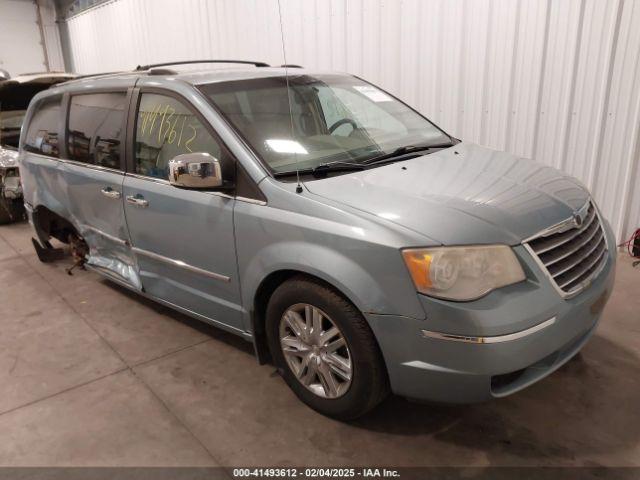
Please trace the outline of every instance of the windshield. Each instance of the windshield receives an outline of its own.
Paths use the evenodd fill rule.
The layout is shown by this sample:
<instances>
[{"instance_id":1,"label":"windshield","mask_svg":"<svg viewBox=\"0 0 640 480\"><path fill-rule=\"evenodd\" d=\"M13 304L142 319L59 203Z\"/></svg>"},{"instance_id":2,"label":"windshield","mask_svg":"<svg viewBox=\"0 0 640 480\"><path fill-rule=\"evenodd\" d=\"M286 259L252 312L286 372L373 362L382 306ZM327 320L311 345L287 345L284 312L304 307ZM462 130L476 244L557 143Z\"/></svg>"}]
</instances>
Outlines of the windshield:
<instances>
[{"instance_id":1,"label":"windshield","mask_svg":"<svg viewBox=\"0 0 640 480\"><path fill-rule=\"evenodd\" d=\"M349 75L291 75L289 79L291 106L291 115L287 95L286 80L284 76L215 83L199 86L227 119L271 168L276 174L314 168L332 161L362 162L406 146L441 145L451 142L451 138L409 107L372 85Z\"/></svg>"},{"instance_id":2,"label":"windshield","mask_svg":"<svg viewBox=\"0 0 640 480\"><path fill-rule=\"evenodd\" d=\"M18 148L19 143L20 131L30 100L39 92L49 87L49 83L44 84L40 83L18 83L11 81L0 82L0 146Z\"/></svg>"},{"instance_id":3,"label":"windshield","mask_svg":"<svg viewBox=\"0 0 640 480\"><path fill-rule=\"evenodd\" d=\"M12 110L10 111L0 111L0 146L18 148L20 132L26 111L27 110Z\"/></svg>"}]
</instances>

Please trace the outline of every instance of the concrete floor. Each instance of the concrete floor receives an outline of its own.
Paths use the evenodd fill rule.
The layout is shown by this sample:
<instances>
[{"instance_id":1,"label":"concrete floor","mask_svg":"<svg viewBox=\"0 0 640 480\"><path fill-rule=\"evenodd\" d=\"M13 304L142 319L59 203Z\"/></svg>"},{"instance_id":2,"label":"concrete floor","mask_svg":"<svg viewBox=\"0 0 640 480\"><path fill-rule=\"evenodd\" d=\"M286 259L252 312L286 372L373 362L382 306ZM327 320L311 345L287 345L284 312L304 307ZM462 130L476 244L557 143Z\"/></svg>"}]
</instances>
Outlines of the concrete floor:
<instances>
[{"instance_id":1,"label":"concrete floor","mask_svg":"<svg viewBox=\"0 0 640 480\"><path fill-rule=\"evenodd\" d=\"M616 286L598 331L579 356L550 377L513 396L479 405L460 407L416 405L399 398L390 398L368 417L347 425L320 416L298 401L270 366L258 366L249 343L155 304L87 272L65 275L66 262L44 265L37 260L30 243L31 231L26 223L0 227L0 466L175 465L387 465L391 466L474 465L539 465L640 466L640 268L632 268L630 257L620 255Z\"/></svg>"}]
</instances>

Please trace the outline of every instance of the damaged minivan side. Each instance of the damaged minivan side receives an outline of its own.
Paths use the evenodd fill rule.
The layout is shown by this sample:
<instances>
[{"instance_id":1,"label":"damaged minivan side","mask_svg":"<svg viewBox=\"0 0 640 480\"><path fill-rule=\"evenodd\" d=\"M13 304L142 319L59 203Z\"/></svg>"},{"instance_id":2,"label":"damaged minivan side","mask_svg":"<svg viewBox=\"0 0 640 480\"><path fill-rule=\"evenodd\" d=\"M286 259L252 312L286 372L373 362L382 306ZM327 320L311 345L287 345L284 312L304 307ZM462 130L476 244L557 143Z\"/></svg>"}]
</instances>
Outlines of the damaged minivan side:
<instances>
[{"instance_id":1,"label":"damaged minivan side","mask_svg":"<svg viewBox=\"0 0 640 480\"><path fill-rule=\"evenodd\" d=\"M34 245L43 262L63 257L50 243L52 237L68 244L76 262L137 293L252 341L260 362L271 361L297 396L316 411L340 419L352 419L374 408L389 392L415 400L454 403L477 402L513 394L550 374L572 358L592 336L614 283L615 243L611 229L585 187L571 177L535 162L455 139L413 109L380 88L352 75L270 67L261 62L237 67L180 72L163 65L70 81L38 94L30 106L20 140L19 156L26 211L35 231Z\"/></svg>"}]
</instances>

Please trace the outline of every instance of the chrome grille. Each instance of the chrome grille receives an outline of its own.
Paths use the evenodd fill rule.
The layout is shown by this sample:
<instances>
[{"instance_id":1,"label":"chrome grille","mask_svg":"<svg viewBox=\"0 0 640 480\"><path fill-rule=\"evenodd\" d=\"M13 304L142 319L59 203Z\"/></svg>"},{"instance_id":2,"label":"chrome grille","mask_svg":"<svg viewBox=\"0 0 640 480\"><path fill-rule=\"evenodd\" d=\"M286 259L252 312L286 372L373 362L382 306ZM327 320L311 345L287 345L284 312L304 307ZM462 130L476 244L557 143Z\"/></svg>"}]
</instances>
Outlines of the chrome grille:
<instances>
[{"instance_id":1,"label":"chrome grille","mask_svg":"<svg viewBox=\"0 0 640 480\"><path fill-rule=\"evenodd\" d=\"M595 207L590 201L582 225L567 229L567 225L571 220L558 226L550 232L525 242L525 244L547 272L557 288L566 296L576 295L589 285L595 276L599 273L606 262L607 245L604 230Z\"/></svg>"}]
</instances>

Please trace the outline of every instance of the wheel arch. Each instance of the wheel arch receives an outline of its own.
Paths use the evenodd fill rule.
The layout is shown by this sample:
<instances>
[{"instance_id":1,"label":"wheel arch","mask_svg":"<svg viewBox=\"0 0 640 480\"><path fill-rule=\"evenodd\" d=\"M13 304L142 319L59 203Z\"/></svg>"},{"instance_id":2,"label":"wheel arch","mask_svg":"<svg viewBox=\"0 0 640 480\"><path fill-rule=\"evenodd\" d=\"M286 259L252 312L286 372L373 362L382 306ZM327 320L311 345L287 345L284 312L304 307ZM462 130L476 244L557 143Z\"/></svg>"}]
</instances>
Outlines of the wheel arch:
<instances>
[{"instance_id":1,"label":"wheel arch","mask_svg":"<svg viewBox=\"0 0 640 480\"><path fill-rule=\"evenodd\" d=\"M362 310L354 300L340 288L335 285L329 280L318 275L301 269L289 268L283 268L278 270L273 271L263 278L254 294L250 318L256 355L260 364L267 363L271 358L267 342L265 329L267 305L274 291L281 285L292 278L297 277L303 277L324 285L339 294L352 304L362 313Z\"/></svg>"},{"instance_id":2,"label":"wheel arch","mask_svg":"<svg viewBox=\"0 0 640 480\"><path fill-rule=\"evenodd\" d=\"M61 215L43 205L39 205L33 209L32 218L33 226L40 241L44 244L51 236L62 242L67 243L69 233L79 235L78 231L72 223Z\"/></svg>"}]
</instances>

